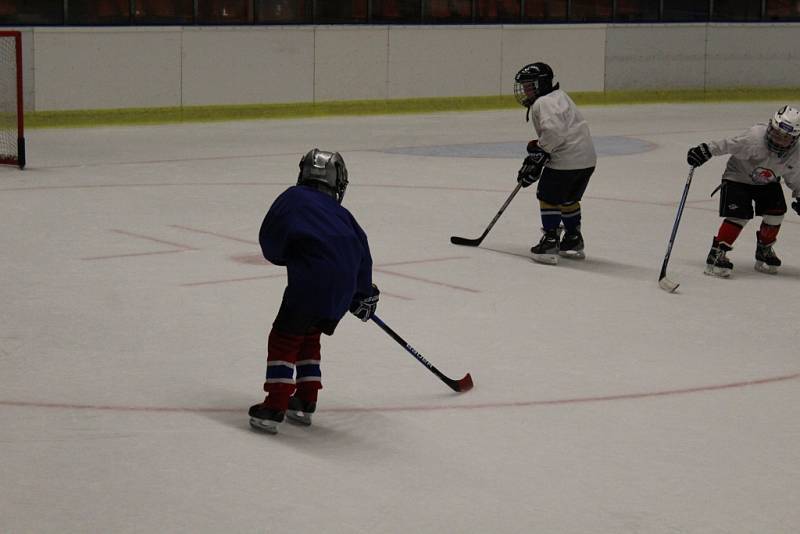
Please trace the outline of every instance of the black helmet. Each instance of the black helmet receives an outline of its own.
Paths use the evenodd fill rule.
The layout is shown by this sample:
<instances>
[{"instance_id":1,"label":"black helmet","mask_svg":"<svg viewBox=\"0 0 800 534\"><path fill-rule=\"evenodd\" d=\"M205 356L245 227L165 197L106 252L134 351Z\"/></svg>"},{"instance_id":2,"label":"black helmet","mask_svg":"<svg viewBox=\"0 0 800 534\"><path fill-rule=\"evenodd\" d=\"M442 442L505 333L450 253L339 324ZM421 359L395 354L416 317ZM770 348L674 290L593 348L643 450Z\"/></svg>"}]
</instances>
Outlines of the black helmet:
<instances>
[{"instance_id":1,"label":"black helmet","mask_svg":"<svg viewBox=\"0 0 800 534\"><path fill-rule=\"evenodd\" d=\"M313 187L322 191L337 199L341 204L348 182L348 172L342 156L337 152L329 152L314 148L305 154L301 159L299 165L300 170L298 178L297 185L305 185Z\"/></svg>"},{"instance_id":2,"label":"black helmet","mask_svg":"<svg viewBox=\"0 0 800 534\"><path fill-rule=\"evenodd\" d=\"M536 99L549 93L558 88L558 84L553 85L554 77L554 73L550 66L545 63L537 62L523 66L515 75L514 92L516 100L522 105L526 107L530 107Z\"/></svg>"}]
</instances>

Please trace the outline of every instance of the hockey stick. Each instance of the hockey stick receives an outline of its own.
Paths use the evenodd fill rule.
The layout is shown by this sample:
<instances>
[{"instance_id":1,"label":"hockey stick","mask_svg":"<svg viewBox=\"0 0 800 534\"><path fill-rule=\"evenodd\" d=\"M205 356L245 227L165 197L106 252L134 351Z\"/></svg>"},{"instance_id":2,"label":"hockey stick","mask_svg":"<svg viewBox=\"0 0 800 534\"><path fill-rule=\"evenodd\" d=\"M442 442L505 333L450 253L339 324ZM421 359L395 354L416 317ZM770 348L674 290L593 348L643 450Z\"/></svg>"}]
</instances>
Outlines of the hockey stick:
<instances>
[{"instance_id":1,"label":"hockey stick","mask_svg":"<svg viewBox=\"0 0 800 534\"><path fill-rule=\"evenodd\" d=\"M479 246L484 239L510 203L522 187L522 183L518 183L517 185L483 233L479 238L473 239L455 236L451 236L450 240L452 244L468 246Z\"/></svg>"},{"instance_id":2,"label":"hockey stick","mask_svg":"<svg viewBox=\"0 0 800 534\"><path fill-rule=\"evenodd\" d=\"M473 388L473 381L469 373L459 380L453 380L442 373L430 362L410 345L379 318L374 314L370 317L374 322L397 342L402 346L441 380L453 390L457 392L465 392Z\"/></svg>"},{"instance_id":3,"label":"hockey stick","mask_svg":"<svg viewBox=\"0 0 800 534\"><path fill-rule=\"evenodd\" d=\"M660 287L666 291L673 293L680 285L666 277L667 266L675 239L686 201L689 189L693 176L696 167L691 167L687 179L677 211L666 253L663 262L658 281Z\"/></svg>"}]
</instances>

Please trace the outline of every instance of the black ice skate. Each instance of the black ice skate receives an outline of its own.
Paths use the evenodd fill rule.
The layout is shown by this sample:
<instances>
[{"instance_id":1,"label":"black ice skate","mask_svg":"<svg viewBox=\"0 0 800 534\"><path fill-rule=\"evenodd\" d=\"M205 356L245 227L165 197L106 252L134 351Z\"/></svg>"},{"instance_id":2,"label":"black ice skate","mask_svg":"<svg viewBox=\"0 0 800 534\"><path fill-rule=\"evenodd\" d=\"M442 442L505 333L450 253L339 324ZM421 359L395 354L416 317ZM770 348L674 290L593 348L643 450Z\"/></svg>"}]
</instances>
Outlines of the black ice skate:
<instances>
[{"instance_id":1,"label":"black ice skate","mask_svg":"<svg viewBox=\"0 0 800 534\"><path fill-rule=\"evenodd\" d=\"M733 264L728 259L726 255L732 248L724 243L719 243L716 237L713 240L711 249L706 260L706 267L704 273L708 275L725 278L729 277L733 268Z\"/></svg>"},{"instance_id":2,"label":"black ice skate","mask_svg":"<svg viewBox=\"0 0 800 534\"><path fill-rule=\"evenodd\" d=\"M540 263L555 265L558 263L559 247L559 229L546 230L539 243L530 249L533 257L533 260Z\"/></svg>"},{"instance_id":3,"label":"black ice skate","mask_svg":"<svg viewBox=\"0 0 800 534\"><path fill-rule=\"evenodd\" d=\"M567 258L581 260L585 258L583 237L579 229L571 232L567 231L561 239L559 246L559 256Z\"/></svg>"},{"instance_id":4,"label":"black ice skate","mask_svg":"<svg viewBox=\"0 0 800 534\"><path fill-rule=\"evenodd\" d=\"M277 434L279 424L284 420L285 412L281 410L273 410L266 407L264 403L252 406L249 410L250 420L249 422L251 427L257 430L271 434Z\"/></svg>"},{"instance_id":5,"label":"black ice skate","mask_svg":"<svg viewBox=\"0 0 800 534\"><path fill-rule=\"evenodd\" d=\"M288 411L286 412L286 416L289 421L293 423L305 426L310 426L312 414L315 412L316 407L316 403L314 402L305 401L296 396L292 396L289 400Z\"/></svg>"},{"instance_id":6,"label":"black ice skate","mask_svg":"<svg viewBox=\"0 0 800 534\"><path fill-rule=\"evenodd\" d=\"M755 254L755 258L756 262L754 267L757 271L769 274L777 274L778 269L781 265L781 261L777 256L774 251L771 244L768 245L758 242Z\"/></svg>"}]
</instances>

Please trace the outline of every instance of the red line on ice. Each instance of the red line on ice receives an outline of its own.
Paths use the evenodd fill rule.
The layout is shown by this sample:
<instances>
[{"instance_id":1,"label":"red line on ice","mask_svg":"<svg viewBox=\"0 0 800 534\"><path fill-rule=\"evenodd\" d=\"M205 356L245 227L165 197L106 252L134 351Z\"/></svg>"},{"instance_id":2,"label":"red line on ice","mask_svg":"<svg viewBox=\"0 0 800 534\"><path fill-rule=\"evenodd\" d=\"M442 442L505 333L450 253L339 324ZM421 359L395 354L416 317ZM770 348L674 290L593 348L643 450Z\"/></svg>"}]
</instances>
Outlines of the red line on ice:
<instances>
[{"instance_id":1,"label":"red line on ice","mask_svg":"<svg viewBox=\"0 0 800 534\"><path fill-rule=\"evenodd\" d=\"M554 399L468 404L435 404L400 406L376 406L329 408L320 410L322 412L353 413L360 412L427 411L456 410L472 410L498 408L559 405L629 400L689 394L762 385L793 380L800 378L800 372L786 375L721 384L717 384L676 389L622 394ZM240 412L244 413L245 407L225 408L199 407L139 406L88 404L46 402L0 400L0 406L84 410L93 410L123 412L152 412L173 413L192 412L197 413Z\"/></svg>"}]
</instances>

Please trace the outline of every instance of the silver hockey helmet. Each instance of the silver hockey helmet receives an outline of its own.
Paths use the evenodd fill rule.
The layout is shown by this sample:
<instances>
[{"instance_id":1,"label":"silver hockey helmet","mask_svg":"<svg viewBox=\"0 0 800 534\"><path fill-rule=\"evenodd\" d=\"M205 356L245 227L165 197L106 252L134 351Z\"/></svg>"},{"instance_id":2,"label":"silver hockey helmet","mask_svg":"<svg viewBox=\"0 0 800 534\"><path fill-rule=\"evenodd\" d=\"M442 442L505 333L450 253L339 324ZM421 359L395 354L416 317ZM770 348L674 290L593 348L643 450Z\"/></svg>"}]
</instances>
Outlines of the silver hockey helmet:
<instances>
[{"instance_id":1,"label":"silver hockey helmet","mask_svg":"<svg viewBox=\"0 0 800 534\"><path fill-rule=\"evenodd\" d=\"M538 97L546 95L559 87L558 83L554 83L554 72L548 64L540 62L536 62L524 66L515 74L514 90L514 94L517 101L524 107L530 107Z\"/></svg>"},{"instance_id":2,"label":"silver hockey helmet","mask_svg":"<svg viewBox=\"0 0 800 534\"><path fill-rule=\"evenodd\" d=\"M769 122L766 133L766 142L770 150L780 155L786 152L796 144L800 135L800 112L795 108L789 106L785 106L776 112Z\"/></svg>"},{"instance_id":3,"label":"silver hockey helmet","mask_svg":"<svg viewBox=\"0 0 800 534\"><path fill-rule=\"evenodd\" d=\"M325 151L315 148L305 154L301 159L299 165L300 170L298 178L297 185L305 185L317 188L331 195L341 204L348 184L348 172L344 161L340 153Z\"/></svg>"}]
</instances>

